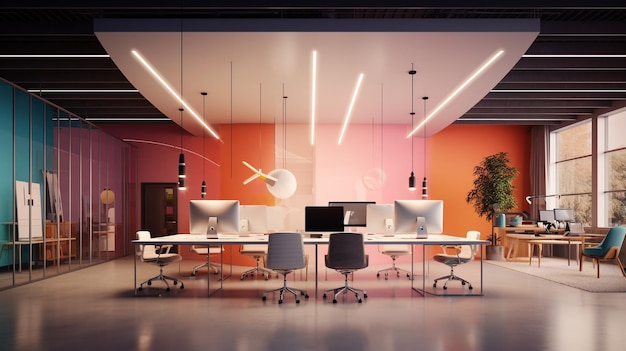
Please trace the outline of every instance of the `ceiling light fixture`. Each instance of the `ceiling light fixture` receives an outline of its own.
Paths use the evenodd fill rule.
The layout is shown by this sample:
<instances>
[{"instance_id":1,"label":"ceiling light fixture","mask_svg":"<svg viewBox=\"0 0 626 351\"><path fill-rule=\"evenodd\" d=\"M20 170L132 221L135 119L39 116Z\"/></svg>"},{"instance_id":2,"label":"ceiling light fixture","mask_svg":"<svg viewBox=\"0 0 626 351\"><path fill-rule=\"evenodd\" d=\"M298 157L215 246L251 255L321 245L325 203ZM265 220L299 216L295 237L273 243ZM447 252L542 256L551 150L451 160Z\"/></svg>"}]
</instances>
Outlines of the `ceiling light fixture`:
<instances>
[{"instance_id":1,"label":"ceiling light fixture","mask_svg":"<svg viewBox=\"0 0 626 351\"><path fill-rule=\"evenodd\" d=\"M500 50L496 52L470 76L458 87L441 103L416 127L407 135L407 138L411 137L414 134L428 122L437 113L463 90L472 82L483 72L488 68L500 57L504 54L504 50Z\"/></svg>"},{"instance_id":2,"label":"ceiling light fixture","mask_svg":"<svg viewBox=\"0 0 626 351\"><path fill-rule=\"evenodd\" d=\"M206 198L207 193L206 180L205 182L206 177L205 168L206 168L204 162L202 163L203 171L203 179L201 185L201 198ZM205 120L205 101L207 94L207 92L201 92L203 103L203 120ZM203 157L205 157L206 149L206 140L205 131L203 128Z\"/></svg>"},{"instance_id":3,"label":"ceiling light fixture","mask_svg":"<svg viewBox=\"0 0 626 351\"><path fill-rule=\"evenodd\" d=\"M199 117L197 113L188 105L184 102L180 96L176 92L164 79L140 53L136 50L132 50L131 52L133 55L144 67L170 94L173 97L180 103L181 103L184 109L185 109L216 139L220 140L219 135Z\"/></svg>"},{"instance_id":4,"label":"ceiling light fixture","mask_svg":"<svg viewBox=\"0 0 626 351\"><path fill-rule=\"evenodd\" d=\"M178 190L186 190L185 182L186 176L186 170L185 157L183 151L183 135L184 131L183 122L183 115L184 107L179 108L180 114L180 149L178 169ZM182 21L181 17L180 47L180 97L179 101L183 102L183 86L184 88L183 79L184 75L183 74L184 61L183 60L183 38Z\"/></svg>"},{"instance_id":5,"label":"ceiling light fixture","mask_svg":"<svg viewBox=\"0 0 626 351\"><path fill-rule=\"evenodd\" d=\"M422 130L423 130L423 171L424 175L422 185L422 199L427 199L428 197L427 179L426 174L426 154L427 156L426 147L426 135L425 124ZM423 117L425 120L426 116L426 101L428 100L428 96L427 96L422 97L422 98L424 102L423 106L424 110Z\"/></svg>"},{"instance_id":6,"label":"ceiling light fixture","mask_svg":"<svg viewBox=\"0 0 626 351\"><path fill-rule=\"evenodd\" d=\"M138 93L138 89L28 89L27 91L31 93Z\"/></svg>"},{"instance_id":7,"label":"ceiling light fixture","mask_svg":"<svg viewBox=\"0 0 626 351\"><path fill-rule=\"evenodd\" d=\"M0 55L0 58L110 58L110 55L106 54L8 54L4 55Z\"/></svg>"},{"instance_id":8,"label":"ceiling light fixture","mask_svg":"<svg viewBox=\"0 0 626 351\"><path fill-rule=\"evenodd\" d=\"M317 85L317 51L314 50L312 53L311 79L311 130L310 141L311 145L315 145L315 134L316 112Z\"/></svg>"},{"instance_id":9,"label":"ceiling light fixture","mask_svg":"<svg viewBox=\"0 0 626 351\"><path fill-rule=\"evenodd\" d=\"M415 116L414 107L414 77L416 72L413 68L413 62L411 65L412 69L408 72L411 77L411 110L410 114L411 118L411 130L414 126L414 114ZM412 136L411 141L411 173L409 179L409 190L414 191L416 188L416 181L414 173L414 139Z\"/></svg>"},{"instance_id":10,"label":"ceiling light fixture","mask_svg":"<svg viewBox=\"0 0 626 351\"><path fill-rule=\"evenodd\" d=\"M526 54L521 56L524 58L626 58L626 55L618 54L615 55L611 54L599 54L601 55L595 54Z\"/></svg>"},{"instance_id":11,"label":"ceiling light fixture","mask_svg":"<svg viewBox=\"0 0 626 351\"><path fill-rule=\"evenodd\" d=\"M352 97L348 110L345 117L343 126L339 137L338 144L341 144L347 128L349 121L351 117L352 111L360 90L361 84L364 77L364 73L360 73L358 78Z\"/></svg>"}]
</instances>

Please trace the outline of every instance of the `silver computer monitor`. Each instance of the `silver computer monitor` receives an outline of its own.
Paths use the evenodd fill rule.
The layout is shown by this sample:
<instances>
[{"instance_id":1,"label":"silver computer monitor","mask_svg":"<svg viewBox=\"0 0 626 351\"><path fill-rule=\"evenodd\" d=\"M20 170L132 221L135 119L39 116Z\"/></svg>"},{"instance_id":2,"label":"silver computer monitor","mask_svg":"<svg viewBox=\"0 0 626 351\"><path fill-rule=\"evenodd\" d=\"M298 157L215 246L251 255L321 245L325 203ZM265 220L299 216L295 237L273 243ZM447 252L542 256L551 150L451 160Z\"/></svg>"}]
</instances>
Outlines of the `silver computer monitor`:
<instances>
[{"instance_id":1,"label":"silver computer monitor","mask_svg":"<svg viewBox=\"0 0 626 351\"><path fill-rule=\"evenodd\" d=\"M217 233L237 233L239 230L239 200L190 200L190 234L206 234L208 238L217 238Z\"/></svg>"},{"instance_id":2,"label":"silver computer monitor","mask_svg":"<svg viewBox=\"0 0 626 351\"><path fill-rule=\"evenodd\" d=\"M367 223L367 206L371 204L375 204L375 201L331 201L327 204L330 206L338 206L343 207L344 221L344 226L355 227L366 227Z\"/></svg>"},{"instance_id":3,"label":"silver computer monitor","mask_svg":"<svg viewBox=\"0 0 626 351\"><path fill-rule=\"evenodd\" d=\"M394 214L394 204L371 204L366 207L367 219L366 231L369 233L380 234L384 234L388 236L393 236L394 232L393 220Z\"/></svg>"},{"instance_id":4,"label":"silver computer monitor","mask_svg":"<svg viewBox=\"0 0 626 351\"><path fill-rule=\"evenodd\" d=\"M263 205L240 205L239 211L240 213L240 220L239 235L244 236L251 233L266 233L268 230L268 215L267 206Z\"/></svg>"},{"instance_id":5,"label":"silver computer monitor","mask_svg":"<svg viewBox=\"0 0 626 351\"><path fill-rule=\"evenodd\" d=\"M430 234L439 234L443 233L443 200L394 200L394 229L395 233L416 233L417 238L425 238Z\"/></svg>"},{"instance_id":6,"label":"silver computer monitor","mask_svg":"<svg viewBox=\"0 0 626 351\"><path fill-rule=\"evenodd\" d=\"M561 222L572 222L576 219L574 219L575 214L573 208L555 208L554 211L554 219Z\"/></svg>"},{"instance_id":7,"label":"silver computer monitor","mask_svg":"<svg viewBox=\"0 0 626 351\"><path fill-rule=\"evenodd\" d=\"M551 223L555 221L555 217L554 210L540 210L539 213L539 221L546 223Z\"/></svg>"}]
</instances>

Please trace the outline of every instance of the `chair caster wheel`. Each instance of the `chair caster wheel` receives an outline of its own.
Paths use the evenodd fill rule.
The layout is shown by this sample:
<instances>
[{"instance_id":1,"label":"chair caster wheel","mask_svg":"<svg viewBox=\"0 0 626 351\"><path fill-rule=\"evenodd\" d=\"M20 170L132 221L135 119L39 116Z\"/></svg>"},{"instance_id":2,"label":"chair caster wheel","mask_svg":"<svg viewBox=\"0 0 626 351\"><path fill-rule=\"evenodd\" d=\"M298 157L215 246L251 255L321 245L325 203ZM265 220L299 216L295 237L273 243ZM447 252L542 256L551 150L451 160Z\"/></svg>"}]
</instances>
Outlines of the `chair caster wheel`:
<instances>
[{"instance_id":1,"label":"chair caster wheel","mask_svg":"<svg viewBox=\"0 0 626 351\"><path fill-rule=\"evenodd\" d=\"M375 275L378 277L380 277L380 274L378 273Z\"/></svg>"},{"instance_id":2,"label":"chair caster wheel","mask_svg":"<svg viewBox=\"0 0 626 351\"><path fill-rule=\"evenodd\" d=\"M173 284L173 285L177 285L178 283L178 281L174 281Z\"/></svg>"},{"instance_id":3,"label":"chair caster wheel","mask_svg":"<svg viewBox=\"0 0 626 351\"><path fill-rule=\"evenodd\" d=\"M168 291L169 293L170 289L169 286L168 288L167 286L166 291Z\"/></svg>"},{"instance_id":4,"label":"chair caster wheel","mask_svg":"<svg viewBox=\"0 0 626 351\"><path fill-rule=\"evenodd\" d=\"M471 291L473 288L473 286L470 285L469 288Z\"/></svg>"},{"instance_id":5,"label":"chair caster wheel","mask_svg":"<svg viewBox=\"0 0 626 351\"><path fill-rule=\"evenodd\" d=\"M362 299L359 298L358 301L358 303L362 303Z\"/></svg>"},{"instance_id":6,"label":"chair caster wheel","mask_svg":"<svg viewBox=\"0 0 626 351\"><path fill-rule=\"evenodd\" d=\"M366 293L362 296L365 298L369 297L368 296Z\"/></svg>"},{"instance_id":7,"label":"chair caster wheel","mask_svg":"<svg viewBox=\"0 0 626 351\"><path fill-rule=\"evenodd\" d=\"M180 290L184 289L184 285L181 283L180 289L182 289Z\"/></svg>"},{"instance_id":8,"label":"chair caster wheel","mask_svg":"<svg viewBox=\"0 0 626 351\"><path fill-rule=\"evenodd\" d=\"M196 275L194 271L193 273L192 271L191 276L195 276Z\"/></svg>"},{"instance_id":9,"label":"chair caster wheel","mask_svg":"<svg viewBox=\"0 0 626 351\"><path fill-rule=\"evenodd\" d=\"M262 300L265 301L266 301L267 297L266 296L262 296Z\"/></svg>"},{"instance_id":10,"label":"chair caster wheel","mask_svg":"<svg viewBox=\"0 0 626 351\"><path fill-rule=\"evenodd\" d=\"M433 288L436 288L437 286L437 284L435 283L433 283Z\"/></svg>"},{"instance_id":11,"label":"chair caster wheel","mask_svg":"<svg viewBox=\"0 0 626 351\"><path fill-rule=\"evenodd\" d=\"M296 301L296 304L299 304L300 302L300 301L298 298Z\"/></svg>"},{"instance_id":12,"label":"chair caster wheel","mask_svg":"<svg viewBox=\"0 0 626 351\"><path fill-rule=\"evenodd\" d=\"M283 300L278 300L278 304L282 304L283 302Z\"/></svg>"},{"instance_id":13,"label":"chair caster wheel","mask_svg":"<svg viewBox=\"0 0 626 351\"><path fill-rule=\"evenodd\" d=\"M445 284L443 288L445 290L447 290L447 286Z\"/></svg>"},{"instance_id":14,"label":"chair caster wheel","mask_svg":"<svg viewBox=\"0 0 626 351\"><path fill-rule=\"evenodd\" d=\"M333 304L336 304L337 302L337 300L335 299L333 299Z\"/></svg>"},{"instance_id":15,"label":"chair caster wheel","mask_svg":"<svg viewBox=\"0 0 626 351\"><path fill-rule=\"evenodd\" d=\"M307 299L310 297L308 296L310 295L306 294L303 296Z\"/></svg>"},{"instance_id":16,"label":"chair caster wheel","mask_svg":"<svg viewBox=\"0 0 626 351\"><path fill-rule=\"evenodd\" d=\"M147 284L148 285L150 286L152 283L151 281L148 281Z\"/></svg>"},{"instance_id":17,"label":"chair caster wheel","mask_svg":"<svg viewBox=\"0 0 626 351\"><path fill-rule=\"evenodd\" d=\"M325 299L327 296L325 292L323 295L323 299Z\"/></svg>"},{"instance_id":18,"label":"chair caster wheel","mask_svg":"<svg viewBox=\"0 0 626 351\"><path fill-rule=\"evenodd\" d=\"M461 283L463 286L467 284L465 282L461 282Z\"/></svg>"}]
</instances>

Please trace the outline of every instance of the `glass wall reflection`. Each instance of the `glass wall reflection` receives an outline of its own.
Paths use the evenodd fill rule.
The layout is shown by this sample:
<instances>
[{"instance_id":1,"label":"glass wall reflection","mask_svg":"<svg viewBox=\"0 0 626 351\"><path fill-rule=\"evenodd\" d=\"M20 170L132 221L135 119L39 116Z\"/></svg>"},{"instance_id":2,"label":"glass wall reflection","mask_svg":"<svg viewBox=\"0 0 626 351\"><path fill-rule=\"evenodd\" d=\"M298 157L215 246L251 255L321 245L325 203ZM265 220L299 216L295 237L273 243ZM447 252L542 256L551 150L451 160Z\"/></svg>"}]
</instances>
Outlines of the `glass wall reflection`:
<instances>
[{"instance_id":1,"label":"glass wall reflection","mask_svg":"<svg viewBox=\"0 0 626 351\"><path fill-rule=\"evenodd\" d=\"M0 203L0 290L68 272L129 254L137 217L129 203L137 199L136 170L136 150L132 146L101 131L96 126L5 81L0 80L0 189L0 196L5 200Z\"/></svg>"}]
</instances>

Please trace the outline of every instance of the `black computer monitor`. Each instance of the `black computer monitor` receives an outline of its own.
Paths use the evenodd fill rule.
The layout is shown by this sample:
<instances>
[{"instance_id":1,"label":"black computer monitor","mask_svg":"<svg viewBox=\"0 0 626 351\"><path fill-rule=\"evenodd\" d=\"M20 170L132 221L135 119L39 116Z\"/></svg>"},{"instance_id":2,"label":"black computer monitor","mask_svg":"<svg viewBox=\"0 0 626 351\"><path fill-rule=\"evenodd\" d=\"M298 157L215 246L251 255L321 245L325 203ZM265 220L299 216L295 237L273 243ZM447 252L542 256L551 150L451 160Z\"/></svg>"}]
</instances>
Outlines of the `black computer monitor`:
<instances>
[{"instance_id":1,"label":"black computer monitor","mask_svg":"<svg viewBox=\"0 0 626 351\"><path fill-rule=\"evenodd\" d=\"M190 234L205 234L209 237L217 237L217 233L235 233L239 231L239 200L190 200Z\"/></svg>"},{"instance_id":2,"label":"black computer monitor","mask_svg":"<svg viewBox=\"0 0 626 351\"><path fill-rule=\"evenodd\" d=\"M305 232L340 232L344 231L344 226L343 222L344 218L344 212L343 207L333 206L307 206L305 209Z\"/></svg>"},{"instance_id":3,"label":"black computer monitor","mask_svg":"<svg viewBox=\"0 0 626 351\"><path fill-rule=\"evenodd\" d=\"M394 205L394 229L395 233L417 233L418 237L430 234L439 234L443 233L443 200L395 200Z\"/></svg>"},{"instance_id":4,"label":"black computer monitor","mask_svg":"<svg viewBox=\"0 0 626 351\"><path fill-rule=\"evenodd\" d=\"M350 202L331 201L327 204L330 206L334 206L343 207L343 222L344 226L357 227L365 227L367 224L367 206L376 202L372 201Z\"/></svg>"}]
</instances>

